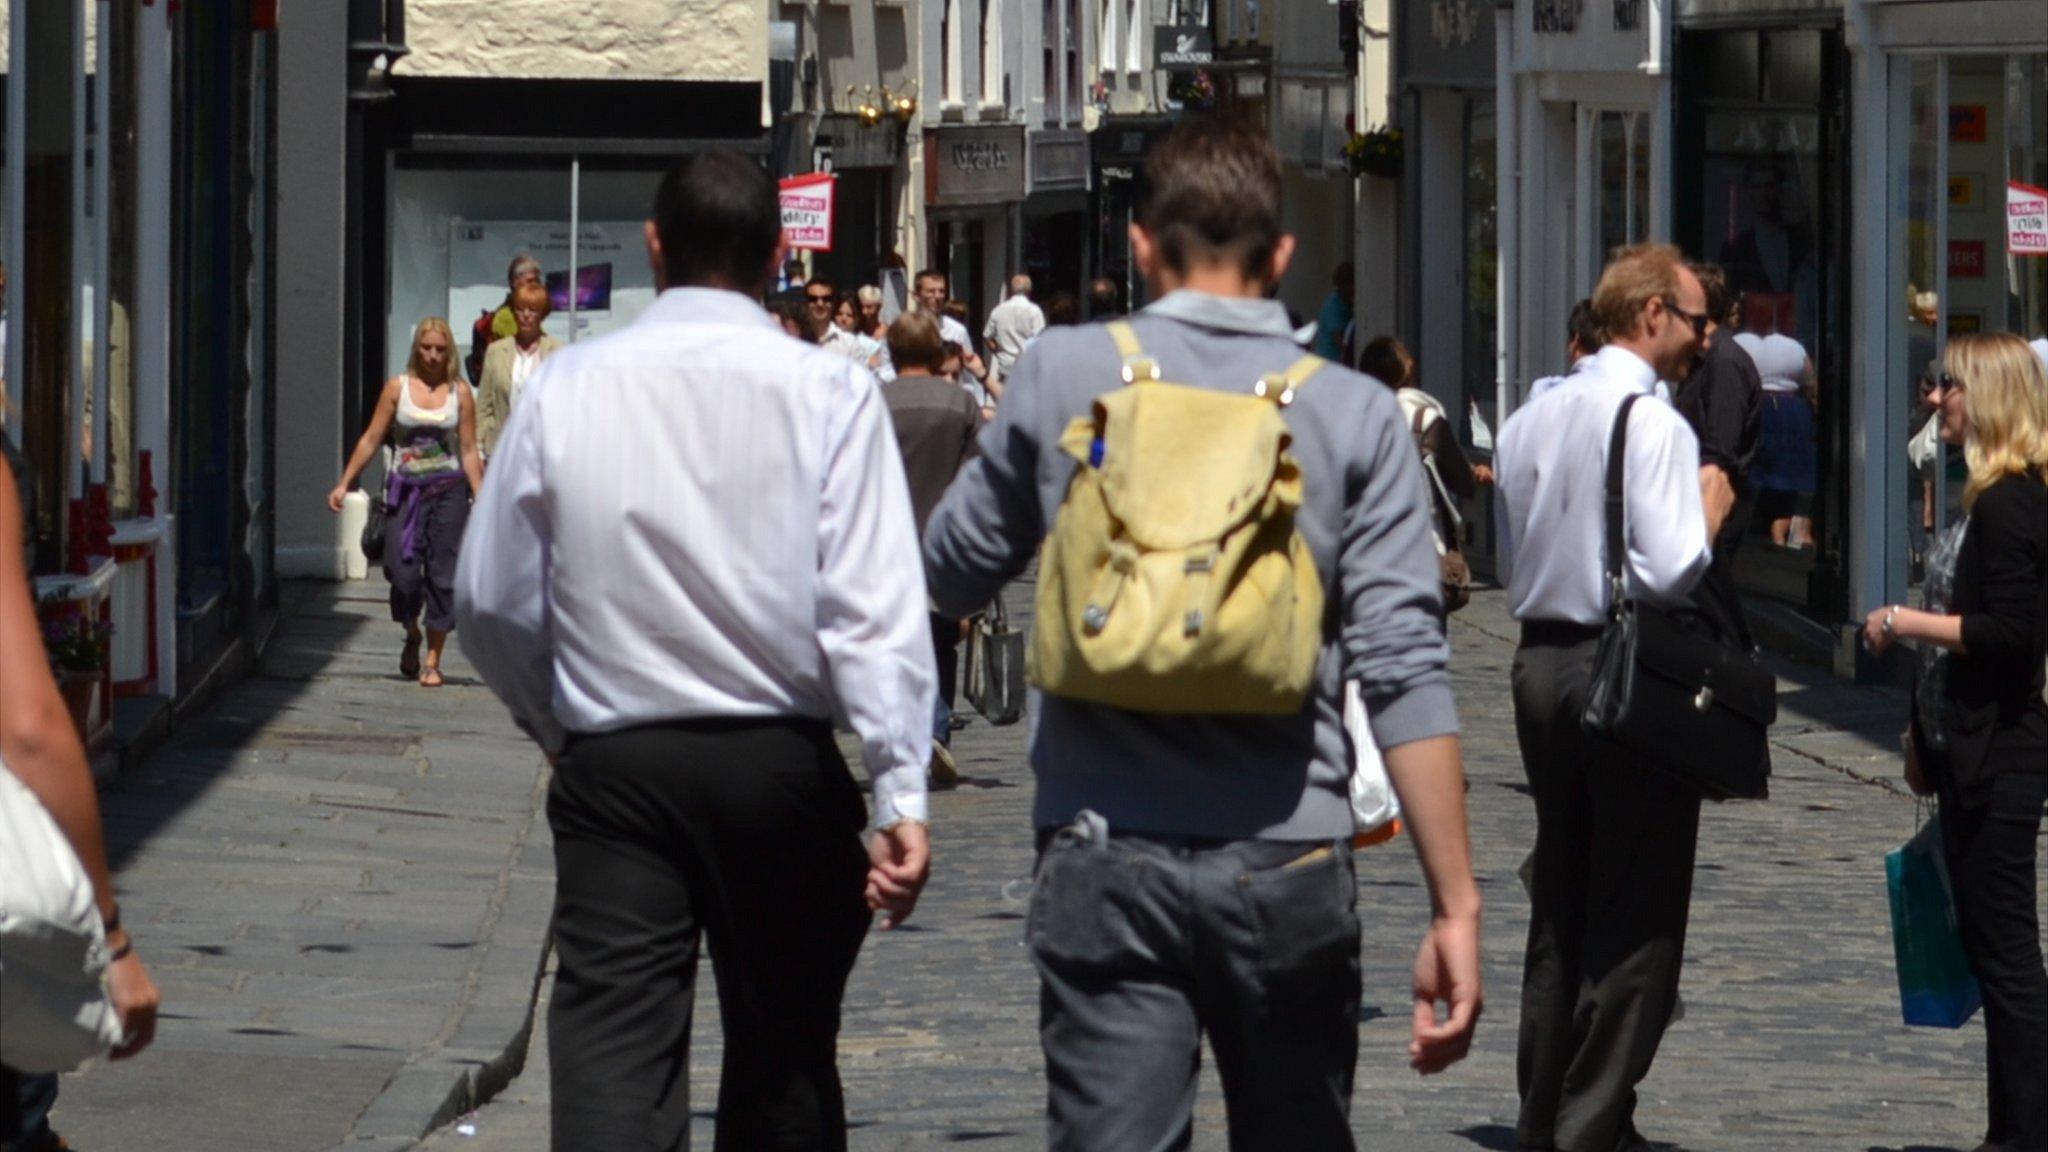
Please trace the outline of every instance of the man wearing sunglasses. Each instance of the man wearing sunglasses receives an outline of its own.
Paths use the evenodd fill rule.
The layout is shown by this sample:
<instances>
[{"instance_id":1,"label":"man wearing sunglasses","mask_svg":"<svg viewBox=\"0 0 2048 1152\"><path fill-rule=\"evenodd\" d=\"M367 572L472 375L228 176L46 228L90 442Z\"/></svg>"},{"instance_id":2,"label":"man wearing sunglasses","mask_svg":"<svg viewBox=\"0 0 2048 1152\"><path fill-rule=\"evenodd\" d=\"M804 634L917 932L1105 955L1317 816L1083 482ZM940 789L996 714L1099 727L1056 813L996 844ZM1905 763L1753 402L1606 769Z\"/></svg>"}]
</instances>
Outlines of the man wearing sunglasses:
<instances>
[{"instance_id":1,"label":"man wearing sunglasses","mask_svg":"<svg viewBox=\"0 0 2048 1152\"><path fill-rule=\"evenodd\" d=\"M1495 459L1504 578L1522 634L1511 679L1517 729L1537 822L1517 1062L1520 1097L1517 1148L1566 1152L1630 1152L1647 1146L1635 1128L1636 1086L1648 1072L1675 1007L1691 891L1700 797L1616 747L1584 735L1580 722L1611 594L1605 574L1605 469L1611 425L1629 396L1653 396L1658 381L1683 381L1711 337L1706 292L1675 247L1643 244L1617 253L1593 294L1593 311L1609 340L1589 362L1518 409L1500 430ZM1709 524L1724 520L1733 497L1725 484L1703 485L1697 437L1671 406L1649 401L1630 407L1624 471L1627 594L1661 606L1687 603L1710 563Z\"/></svg>"},{"instance_id":2,"label":"man wearing sunglasses","mask_svg":"<svg viewBox=\"0 0 2048 1152\"><path fill-rule=\"evenodd\" d=\"M1731 292L1724 270L1714 264L1694 263L1689 268L1702 285L1709 312L1716 320L1707 333L1709 338L1690 374L1675 389L1672 402L1699 438L1702 488L1726 486L1731 504L1743 506L1719 524L1710 517L1708 527L1715 547L1708 584L1721 606L1747 635L1734 582L1734 558L1747 527L1751 469L1762 435L1762 380L1754 361L1732 337L1742 315L1739 294Z\"/></svg>"}]
</instances>

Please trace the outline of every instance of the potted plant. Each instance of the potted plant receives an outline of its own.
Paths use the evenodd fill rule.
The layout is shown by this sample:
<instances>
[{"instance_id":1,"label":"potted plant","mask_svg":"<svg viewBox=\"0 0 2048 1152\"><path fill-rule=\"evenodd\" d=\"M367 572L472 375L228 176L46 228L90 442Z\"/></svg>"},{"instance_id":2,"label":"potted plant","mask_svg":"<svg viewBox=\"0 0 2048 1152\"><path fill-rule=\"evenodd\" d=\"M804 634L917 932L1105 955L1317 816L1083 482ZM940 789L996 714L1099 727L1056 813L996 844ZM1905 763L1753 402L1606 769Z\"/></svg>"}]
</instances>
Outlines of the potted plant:
<instances>
[{"instance_id":1,"label":"potted plant","mask_svg":"<svg viewBox=\"0 0 2048 1152\"><path fill-rule=\"evenodd\" d=\"M1207 112L1213 110L1216 97L1216 89L1212 78L1206 70L1198 69L1191 72L1175 73L1170 78L1168 88L1168 99L1177 103L1184 109L1191 112Z\"/></svg>"},{"instance_id":2,"label":"potted plant","mask_svg":"<svg viewBox=\"0 0 2048 1152\"><path fill-rule=\"evenodd\" d=\"M99 723L102 691L109 659L110 624L97 619L75 601L62 601L46 612L42 621L43 638L57 683L81 738L88 739Z\"/></svg>"},{"instance_id":3,"label":"potted plant","mask_svg":"<svg viewBox=\"0 0 2048 1152\"><path fill-rule=\"evenodd\" d=\"M1350 136L1344 147L1345 158L1353 175L1371 175L1386 178L1398 178L1402 171L1403 157L1403 134L1398 127L1382 125Z\"/></svg>"}]
</instances>

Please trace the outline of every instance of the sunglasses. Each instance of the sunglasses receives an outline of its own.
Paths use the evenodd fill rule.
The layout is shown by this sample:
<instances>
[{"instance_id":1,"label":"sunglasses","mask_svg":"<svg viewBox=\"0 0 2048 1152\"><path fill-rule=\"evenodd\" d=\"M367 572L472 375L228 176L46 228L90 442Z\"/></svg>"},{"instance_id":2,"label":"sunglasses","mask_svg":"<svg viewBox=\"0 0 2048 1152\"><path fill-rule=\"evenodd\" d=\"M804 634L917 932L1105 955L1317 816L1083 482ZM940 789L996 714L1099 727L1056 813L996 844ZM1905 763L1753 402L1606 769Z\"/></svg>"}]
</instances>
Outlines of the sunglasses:
<instances>
[{"instance_id":1,"label":"sunglasses","mask_svg":"<svg viewBox=\"0 0 2048 1152\"><path fill-rule=\"evenodd\" d=\"M806 300L812 304L830 303L835 298L830 294L810 294L806 293Z\"/></svg>"},{"instance_id":2,"label":"sunglasses","mask_svg":"<svg viewBox=\"0 0 2048 1152\"><path fill-rule=\"evenodd\" d=\"M1665 298L1663 302L1667 310L1674 315L1691 323L1695 339L1704 340L1707 335L1708 328L1712 321L1712 316L1707 313L1691 313L1680 308L1674 299Z\"/></svg>"},{"instance_id":3,"label":"sunglasses","mask_svg":"<svg viewBox=\"0 0 2048 1152\"><path fill-rule=\"evenodd\" d=\"M1919 381L1919 391L1922 396L1929 396L1938 391L1944 392L1961 391L1965 387L1963 382L1948 372L1944 371L1937 375L1933 374L1923 374Z\"/></svg>"}]
</instances>

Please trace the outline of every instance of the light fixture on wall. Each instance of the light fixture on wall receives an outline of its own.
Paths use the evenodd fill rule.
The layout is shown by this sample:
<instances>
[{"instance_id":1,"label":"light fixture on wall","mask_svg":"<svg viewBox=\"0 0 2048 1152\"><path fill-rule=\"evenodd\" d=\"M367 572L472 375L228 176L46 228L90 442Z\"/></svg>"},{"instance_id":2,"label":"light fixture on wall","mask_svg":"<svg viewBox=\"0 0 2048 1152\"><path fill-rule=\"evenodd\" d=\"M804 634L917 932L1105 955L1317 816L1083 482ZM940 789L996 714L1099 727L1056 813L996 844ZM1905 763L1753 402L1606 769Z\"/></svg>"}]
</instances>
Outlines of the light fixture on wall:
<instances>
[{"instance_id":1,"label":"light fixture on wall","mask_svg":"<svg viewBox=\"0 0 2048 1152\"><path fill-rule=\"evenodd\" d=\"M916 81L912 80L912 93L899 93L891 99L884 90L885 102L890 111L901 124L907 125L915 115L917 107L915 93Z\"/></svg>"},{"instance_id":2,"label":"light fixture on wall","mask_svg":"<svg viewBox=\"0 0 2048 1152\"><path fill-rule=\"evenodd\" d=\"M872 127L879 123L885 114L883 107L875 102L873 85L866 88L867 98L862 100L855 112L862 127ZM886 104L886 92L883 99Z\"/></svg>"}]
</instances>

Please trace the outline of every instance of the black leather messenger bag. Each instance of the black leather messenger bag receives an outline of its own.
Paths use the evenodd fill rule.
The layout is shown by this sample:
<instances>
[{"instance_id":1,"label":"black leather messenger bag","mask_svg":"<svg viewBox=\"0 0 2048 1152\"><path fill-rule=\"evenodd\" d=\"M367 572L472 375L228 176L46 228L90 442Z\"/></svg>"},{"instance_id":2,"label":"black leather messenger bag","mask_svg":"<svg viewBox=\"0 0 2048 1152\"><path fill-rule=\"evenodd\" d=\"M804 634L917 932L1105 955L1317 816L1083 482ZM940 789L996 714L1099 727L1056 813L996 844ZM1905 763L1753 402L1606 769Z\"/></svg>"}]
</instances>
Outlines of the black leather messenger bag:
<instances>
[{"instance_id":1,"label":"black leather messenger bag","mask_svg":"<svg viewBox=\"0 0 2048 1152\"><path fill-rule=\"evenodd\" d=\"M1624 576L1624 480L1627 419L1638 394L1623 402L1611 432L1606 478L1606 572L1610 587L1610 614L1599 641L1582 725L1588 733L1610 740L1710 800L1767 797L1770 766L1767 732L1776 715L1775 679L1754 653L1732 639L1738 632L1699 608L1668 610L1627 598Z\"/></svg>"}]
</instances>

